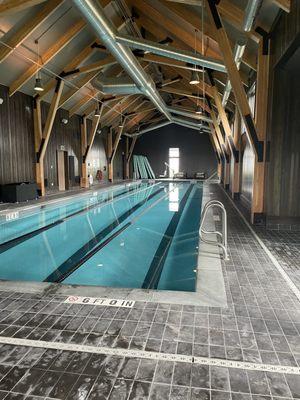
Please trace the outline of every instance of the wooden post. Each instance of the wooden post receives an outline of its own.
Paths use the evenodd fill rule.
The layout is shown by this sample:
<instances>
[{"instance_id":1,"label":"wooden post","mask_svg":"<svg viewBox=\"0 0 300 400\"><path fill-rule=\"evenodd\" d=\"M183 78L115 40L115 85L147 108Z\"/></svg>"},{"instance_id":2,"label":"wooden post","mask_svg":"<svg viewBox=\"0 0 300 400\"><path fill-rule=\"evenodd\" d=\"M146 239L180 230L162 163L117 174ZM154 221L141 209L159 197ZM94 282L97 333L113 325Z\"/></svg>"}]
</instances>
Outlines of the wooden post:
<instances>
[{"instance_id":1,"label":"wooden post","mask_svg":"<svg viewBox=\"0 0 300 400\"><path fill-rule=\"evenodd\" d=\"M240 195L240 160L241 138L241 119L240 114L238 109L236 108L235 112L234 127L234 134L233 139L235 148L237 151L239 155L238 159L234 158L234 165L232 171L231 179L232 183L231 188L231 194L234 200L235 199L239 199Z\"/></svg>"},{"instance_id":2,"label":"wooden post","mask_svg":"<svg viewBox=\"0 0 300 400\"><path fill-rule=\"evenodd\" d=\"M88 188L89 184L87 166L87 161L89 153L92 147L97 130L101 118L103 107L101 104L99 115L93 117L91 131L88 138L87 132L86 119L85 115L82 119L81 126L81 135L82 143L81 141L82 149L82 159L81 180L81 188Z\"/></svg>"},{"instance_id":3,"label":"wooden post","mask_svg":"<svg viewBox=\"0 0 300 400\"><path fill-rule=\"evenodd\" d=\"M111 156L112 152L112 129L110 126L110 128L107 135L107 143L108 167L108 177L109 181L112 181L113 177L113 166L111 162L110 161Z\"/></svg>"},{"instance_id":4,"label":"wooden post","mask_svg":"<svg viewBox=\"0 0 300 400\"><path fill-rule=\"evenodd\" d=\"M129 179L130 175L130 171L129 165L130 167L130 162L133 152L135 144L137 140L137 136L136 136L134 137L133 138L130 147L126 153L126 179ZM129 142L128 143L129 145ZM127 147L127 144L126 145Z\"/></svg>"},{"instance_id":5,"label":"wooden post","mask_svg":"<svg viewBox=\"0 0 300 400\"><path fill-rule=\"evenodd\" d=\"M234 143L232 131L230 126L226 112L222 103L222 101L216 85L214 79L212 71L208 71L208 75L211 85L213 96L222 124L227 140L228 145L231 153L231 157L233 157L236 163L237 162L238 162L239 157L239 153L236 148Z\"/></svg>"},{"instance_id":6,"label":"wooden post","mask_svg":"<svg viewBox=\"0 0 300 400\"><path fill-rule=\"evenodd\" d=\"M62 80L58 78L57 83L51 102L45 125L43 132L42 133L41 127L41 123L40 100L35 98L34 121L36 158L36 181L39 188L42 196L46 195L45 194L45 187L44 180L45 182L44 171L44 159L47 147L50 137L60 98L63 90L64 84Z\"/></svg>"},{"instance_id":7,"label":"wooden post","mask_svg":"<svg viewBox=\"0 0 300 400\"><path fill-rule=\"evenodd\" d=\"M108 169L109 181L112 182L113 182L114 178L113 173L113 165L114 159L122 134L125 125L125 121L124 119L122 126L118 127L118 130L112 146L110 144L111 150L108 154L109 154L109 160ZM112 144L112 140L111 138L111 142Z\"/></svg>"},{"instance_id":8,"label":"wooden post","mask_svg":"<svg viewBox=\"0 0 300 400\"><path fill-rule=\"evenodd\" d=\"M212 120L217 139L222 153L222 161L220 169L220 176L223 184L225 188L228 188L229 178L228 174L230 171L229 164L230 166L230 158L228 153L226 149L226 144L224 139L219 125L217 119L216 115L213 108L210 100L207 95L207 97L206 98L210 109L210 113Z\"/></svg>"},{"instance_id":9,"label":"wooden post","mask_svg":"<svg viewBox=\"0 0 300 400\"><path fill-rule=\"evenodd\" d=\"M265 224L264 203L265 179L266 157L267 145L266 147L267 129L267 119L268 97L269 69L269 63L270 59L269 50L269 37L266 33L261 40L259 45L258 62L257 82L256 93L256 123L259 134L259 139L263 144L264 154L263 161L259 162L256 157L254 169L253 194L251 212L251 222L254 224Z\"/></svg>"},{"instance_id":10,"label":"wooden post","mask_svg":"<svg viewBox=\"0 0 300 400\"><path fill-rule=\"evenodd\" d=\"M87 118L88 117L84 116L81 119L81 153L82 157L81 174L80 185L82 188L86 188L89 186L88 179L87 166L86 162L83 162L87 146Z\"/></svg>"}]
</instances>

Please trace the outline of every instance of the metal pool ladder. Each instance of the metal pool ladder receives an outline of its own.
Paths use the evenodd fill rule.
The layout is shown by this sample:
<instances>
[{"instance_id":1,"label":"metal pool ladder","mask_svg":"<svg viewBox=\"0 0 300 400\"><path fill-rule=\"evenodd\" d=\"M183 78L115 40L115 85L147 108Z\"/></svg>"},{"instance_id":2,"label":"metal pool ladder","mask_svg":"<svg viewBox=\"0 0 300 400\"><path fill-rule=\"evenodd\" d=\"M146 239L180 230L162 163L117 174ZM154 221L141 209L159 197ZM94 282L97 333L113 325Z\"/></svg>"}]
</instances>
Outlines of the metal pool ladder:
<instances>
[{"instance_id":1,"label":"metal pool ladder","mask_svg":"<svg viewBox=\"0 0 300 400\"><path fill-rule=\"evenodd\" d=\"M219 246L222 250L224 259L227 260L229 259L228 255L227 244L227 215L225 207L223 203L217 200L212 200L207 202L202 210L200 227L199 230L199 235L202 241L206 243ZM222 220L221 218L222 226L222 232L217 231L209 231L204 229L203 227L208 210L214 207L219 208L222 213ZM211 234L215 234L219 239L220 237L221 242L217 241L217 242L210 240L204 237L204 235L208 235Z\"/></svg>"}]
</instances>

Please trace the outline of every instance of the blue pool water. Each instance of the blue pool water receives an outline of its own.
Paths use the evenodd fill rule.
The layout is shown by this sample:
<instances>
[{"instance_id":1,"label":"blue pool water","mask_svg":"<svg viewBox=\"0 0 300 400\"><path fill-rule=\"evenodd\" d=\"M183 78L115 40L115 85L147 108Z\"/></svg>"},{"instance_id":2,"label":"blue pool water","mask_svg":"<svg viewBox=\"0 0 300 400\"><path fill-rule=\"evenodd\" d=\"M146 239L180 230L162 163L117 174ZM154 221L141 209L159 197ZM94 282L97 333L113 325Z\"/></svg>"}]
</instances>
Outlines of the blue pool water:
<instances>
[{"instance_id":1,"label":"blue pool water","mask_svg":"<svg viewBox=\"0 0 300 400\"><path fill-rule=\"evenodd\" d=\"M202 196L202 184L181 182L175 183L157 182L152 184L146 183L135 183L100 191L36 208L22 211L16 220L6 221L4 217L0 222L0 279L11 280L58 282L66 284L93 285L116 287L190 291L195 290L198 249L198 234Z\"/></svg>"}]
</instances>

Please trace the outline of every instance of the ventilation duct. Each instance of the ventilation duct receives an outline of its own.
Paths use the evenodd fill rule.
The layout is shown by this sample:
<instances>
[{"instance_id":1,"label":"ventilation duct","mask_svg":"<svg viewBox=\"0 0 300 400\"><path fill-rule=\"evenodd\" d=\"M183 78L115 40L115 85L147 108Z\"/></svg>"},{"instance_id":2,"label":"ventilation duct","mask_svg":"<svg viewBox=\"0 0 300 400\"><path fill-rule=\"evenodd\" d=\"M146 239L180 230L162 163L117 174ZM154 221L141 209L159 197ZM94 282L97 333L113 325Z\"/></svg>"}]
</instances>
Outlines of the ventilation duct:
<instances>
[{"instance_id":1,"label":"ventilation duct","mask_svg":"<svg viewBox=\"0 0 300 400\"><path fill-rule=\"evenodd\" d=\"M209 131L210 133L210 129L206 126L201 124L194 123L183 118L175 117L173 117L173 122L179 125L180 125L193 129L200 131L199 130Z\"/></svg>"},{"instance_id":2,"label":"ventilation duct","mask_svg":"<svg viewBox=\"0 0 300 400\"><path fill-rule=\"evenodd\" d=\"M171 120L172 118L166 107L164 102L157 90L153 81L145 72L134 56L131 50L122 44L116 42L117 31L110 21L105 15L104 11L98 0L73 0L73 2L85 18L90 24L101 41L121 65L144 95L148 97L158 109L160 111L165 115L168 120Z\"/></svg>"},{"instance_id":3,"label":"ventilation duct","mask_svg":"<svg viewBox=\"0 0 300 400\"><path fill-rule=\"evenodd\" d=\"M112 78L105 77L103 74L99 74L96 78L91 81L92 85L98 90L105 94L123 95L124 94L140 94L142 93L135 83L130 80L126 77Z\"/></svg>"},{"instance_id":4,"label":"ventilation duct","mask_svg":"<svg viewBox=\"0 0 300 400\"><path fill-rule=\"evenodd\" d=\"M168 107L168 111L172 113L176 114L190 118L194 119L201 120L211 123L212 121L211 119L203 115L198 114L195 112L196 113L186 111L181 109L172 107Z\"/></svg>"},{"instance_id":5,"label":"ventilation duct","mask_svg":"<svg viewBox=\"0 0 300 400\"><path fill-rule=\"evenodd\" d=\"M141 130L136 133L132 134L128 134L126 135L130 137L139 136L143 134L160 128L168 125L172 123L171 121L164 121L157 124L153 125Z\"/></svg>"},{"instance_id":6,"label":"ventilation duct","mask_svg":"<svg viewBox=\"0 0 300 400\"><path fill-rule=\"evenodd\" d=\"M171 46L153 42L145 39L132 37L123 35L117 35L116 39L118 43L131 48L146 51L158 55L165 57L171 58L188 63L223 72L226 72L226 68L222 63L216 60L189 52L190 51L179 50Z\"/></svg>"}]
</instances>

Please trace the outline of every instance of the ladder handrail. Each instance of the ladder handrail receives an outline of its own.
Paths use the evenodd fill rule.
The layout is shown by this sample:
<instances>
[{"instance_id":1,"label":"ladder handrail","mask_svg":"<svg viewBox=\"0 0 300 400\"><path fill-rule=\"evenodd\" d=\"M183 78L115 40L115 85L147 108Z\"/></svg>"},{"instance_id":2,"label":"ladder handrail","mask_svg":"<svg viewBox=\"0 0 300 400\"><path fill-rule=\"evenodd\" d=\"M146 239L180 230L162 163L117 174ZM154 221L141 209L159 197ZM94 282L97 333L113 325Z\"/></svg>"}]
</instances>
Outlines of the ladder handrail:
<instances>
[{"instance_id":1,"label":"ladder handrail","mask_svg":"<svg viewBox=\"0 0 300 400\"><path fill-rule=\"evenodd\" d=\"M222 248L224 257L224 259L228 259L227 242L227 213L225 207L223 203L217 200L211 200L206 203L202 211L201 217L201 221L199 229L199 235L202 241L209 244L217 245ZM203 227L206 216L209 209L214 207L218 207L217 208L221 209L222 215L222 232L205 230ZM216 234L221 240L221 244L218 240L217 242L207 239L202 236L205 234Z\"/></svg>"}]
</instances>

